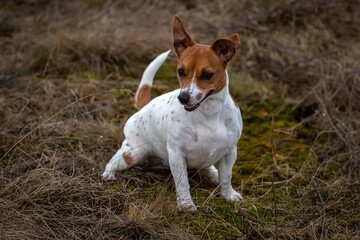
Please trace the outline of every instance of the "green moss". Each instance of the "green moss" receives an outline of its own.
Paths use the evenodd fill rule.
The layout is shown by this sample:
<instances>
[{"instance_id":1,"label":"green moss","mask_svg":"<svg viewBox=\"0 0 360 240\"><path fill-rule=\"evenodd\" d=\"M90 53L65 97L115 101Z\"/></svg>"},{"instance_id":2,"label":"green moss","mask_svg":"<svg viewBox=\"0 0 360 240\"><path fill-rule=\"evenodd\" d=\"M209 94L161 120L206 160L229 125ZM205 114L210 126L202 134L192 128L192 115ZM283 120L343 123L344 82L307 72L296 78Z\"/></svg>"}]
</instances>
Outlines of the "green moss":
<instances>
[{"instance_id":1,"label":"green moss","mask_svg":"<svg viewBox=\"0 0 360 240\"><path fill-rule=\"evenodd\" d=\"M231 238L238 238L250 234L251 228L240 211L235 210L241 207L254 225L261 230L263 223L274 224L273 196L271 191L271 181L272 173L276 170L274 177L275 182L290 178L298 171L309 153L308 147L302 139L298 139L285 133L290 131L290 127L296 124L292 111L292 105L284 105L280 98L275 101L266 101L262 103L258 101L250 103L242 109L244 125L243 134L238 144L238 159L234 165L232 182L235 189L241 189L245 200L241 203L230 202L219 198L218 194L209 200L209 194L215 187L206 188L208 192L200 188L194 188L192 194L197 205L203 206L199 213L188 216L190 230L197 236L203 236L206 227L206 238L216 239ZM298 211L296 200L290 193L282 190L276 190L276 198L281 211ZM292 216L279 214L278 221L280 223L289 221ZM274 169L274 156L275 156L278 168Z\"/></svg>"}]
</instances>

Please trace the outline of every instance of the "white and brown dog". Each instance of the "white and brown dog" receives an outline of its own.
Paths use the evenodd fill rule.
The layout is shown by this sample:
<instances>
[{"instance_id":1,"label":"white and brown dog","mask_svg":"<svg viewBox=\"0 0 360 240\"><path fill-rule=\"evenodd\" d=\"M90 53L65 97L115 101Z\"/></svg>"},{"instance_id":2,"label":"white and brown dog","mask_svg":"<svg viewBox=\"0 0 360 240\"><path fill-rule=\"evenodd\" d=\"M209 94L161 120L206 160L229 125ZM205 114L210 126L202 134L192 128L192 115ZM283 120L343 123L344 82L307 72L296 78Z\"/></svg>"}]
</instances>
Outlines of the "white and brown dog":
<instances>
[{"instance_id":1,"label":"white and brown dog","mask_svg":"<svg viewBox=\"0 0 360 240\"><path fill-rule=\"evenodd\" d=\"M150 101L150 92L155 74L167 57L170 50L158 56L145 70L136 95L136 106L139 111L130 118L125 125L124 130L125 139L121 147L108 163L102 176L104 180L114 180L116 170L123 170L141 163L154 156L160 158L164 164L169 166L175 182L177 197L177 204L180 209L197 210L190 195L187 168L205 170L213 183L220 184L221 195L227 200L238 201L242 199L241 194L234 190L231 184L232 168L237 156L237 143L240 137L243 125L240 110L229 92L229 81L226 66L236 52L236 46L240 44L238 34L216 40L212 45L201 45L194 42L185 30L180 20L176 15L172 25L173 45L178 57L177 73L180 85L180 89L164 94ZM213 165L218 163L218 169Z\"/></svg>"}]
</instances>

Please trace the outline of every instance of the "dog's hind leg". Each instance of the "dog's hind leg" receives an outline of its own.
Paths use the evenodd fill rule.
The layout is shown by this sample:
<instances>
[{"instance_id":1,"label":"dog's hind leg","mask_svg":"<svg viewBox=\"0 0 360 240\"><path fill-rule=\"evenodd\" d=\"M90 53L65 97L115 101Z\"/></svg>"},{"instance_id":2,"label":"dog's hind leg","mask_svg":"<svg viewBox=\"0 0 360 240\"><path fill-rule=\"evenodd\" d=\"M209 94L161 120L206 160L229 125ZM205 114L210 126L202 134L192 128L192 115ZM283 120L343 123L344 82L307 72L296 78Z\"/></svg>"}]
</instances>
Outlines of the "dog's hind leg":
<instances>
[{"instance_id":1,"label":"dog's hind leg","mask_svg":"<svg viewBox=\"0 0 360 240\"><path fill-rule=\"evenodd\" d=\"M107 165L106 165L104 173L102 175L102 179L105 180L114 180L116 179L115 174L117 170L121 171L141 163L145 161L146 151L146 147L145 145L134 147L131 146L126 139L123 142L121 147L117 152L111 159Z\"/></svg>"},{"instance_id":2,"label":"dog's hind leg","mask_svg":"<svg viewBox=\"0 0 360 240\"><path fill-rule=\"evenodd\" d=\"M218 185L220 183L219 178L218 171L215 167L214 165L211 166L205 169L206 174L207 174L210 180L213 184Z\"/></svg>"}]
</instances>

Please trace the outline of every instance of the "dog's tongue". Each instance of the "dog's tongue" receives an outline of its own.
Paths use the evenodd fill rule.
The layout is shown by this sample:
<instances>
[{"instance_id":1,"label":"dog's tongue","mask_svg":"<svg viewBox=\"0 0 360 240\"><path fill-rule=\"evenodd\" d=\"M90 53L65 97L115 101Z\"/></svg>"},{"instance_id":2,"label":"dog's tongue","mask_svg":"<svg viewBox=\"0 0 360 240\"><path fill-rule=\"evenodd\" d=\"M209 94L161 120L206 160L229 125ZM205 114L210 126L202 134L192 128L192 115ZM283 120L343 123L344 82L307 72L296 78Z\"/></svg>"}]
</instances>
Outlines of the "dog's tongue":
<instances>
[{"instance_id":1,"label":"dog's tongue","mask_svg":"<svg viewBox=\"0 0 360 240\"><path fill-rule=\"evenodd\" d=\"M193 105L186 105L183 107L187 108L191 108L195 106L195 104Z\"/></svg>"},{"instance_id":2,"label":"dog's tongue","mask_svg":"<svg viewBox=\"0 0 360 240\"><path fill-rule=\"evenodd\" d=\"M200 104L195 104L193 105L184 105L185 110L190 111L192 111L196 109Z\"/></svg>"}]
</instances>

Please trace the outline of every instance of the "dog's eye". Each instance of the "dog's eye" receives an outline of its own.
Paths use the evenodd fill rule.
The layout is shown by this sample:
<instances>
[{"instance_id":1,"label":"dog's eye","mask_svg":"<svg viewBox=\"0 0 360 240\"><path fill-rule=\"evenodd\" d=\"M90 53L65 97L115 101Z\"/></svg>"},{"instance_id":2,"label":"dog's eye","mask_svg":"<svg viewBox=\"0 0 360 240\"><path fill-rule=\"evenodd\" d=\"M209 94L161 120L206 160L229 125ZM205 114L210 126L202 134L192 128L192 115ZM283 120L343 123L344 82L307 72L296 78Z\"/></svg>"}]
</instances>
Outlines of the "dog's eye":
<instances>
[{"instance_id":1,"label":"dog's eye","mask_svg":"<svg viewBox=\"0 0 360 240\"><path fill-rule=\"evenodd\" d=\"M201 76L200 77L201 80L209 80L213 78L214 74L215 73L209 72L203 72Z\"/></svg>"},{"instance_id":2,"label":"dog's eye","mask_svg":"<svg viewBox=\"0 0 360 240\"><path fill-rule=\"evenodd\" d=\"M177 70L179 78L180 77L185 77L185 73L183 69L181 68Z\"/></svg>"}]
</instances>

